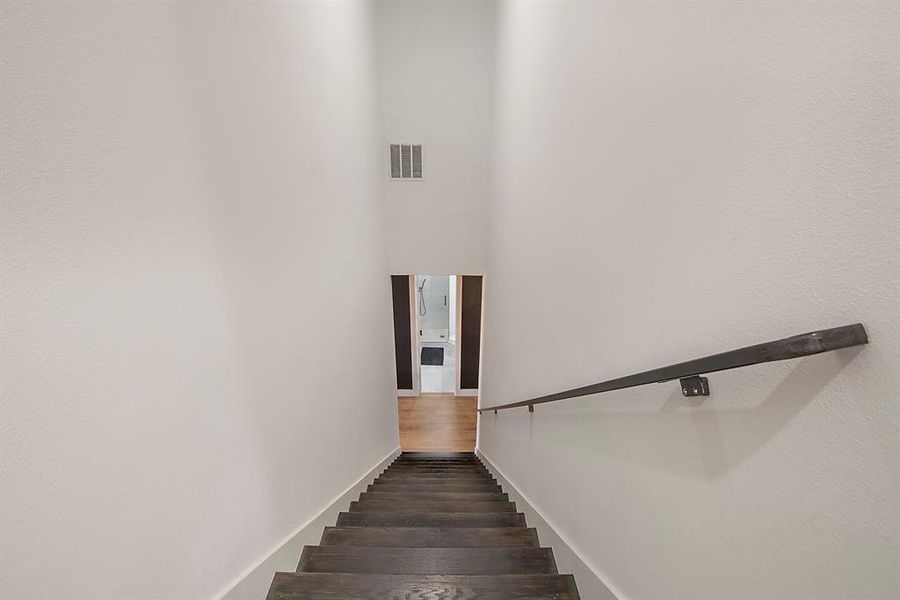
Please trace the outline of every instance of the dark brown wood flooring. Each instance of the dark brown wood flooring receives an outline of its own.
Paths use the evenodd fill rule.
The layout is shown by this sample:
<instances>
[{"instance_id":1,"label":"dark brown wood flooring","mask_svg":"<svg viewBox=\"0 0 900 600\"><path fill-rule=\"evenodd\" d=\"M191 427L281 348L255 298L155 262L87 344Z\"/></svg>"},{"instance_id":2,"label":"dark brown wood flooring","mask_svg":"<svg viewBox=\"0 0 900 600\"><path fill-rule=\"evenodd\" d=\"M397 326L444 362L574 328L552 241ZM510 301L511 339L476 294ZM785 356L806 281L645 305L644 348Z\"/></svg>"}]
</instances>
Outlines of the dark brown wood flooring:
<instances>
[{"instance_id":1,"label":"dark brown wood flooring","mask_svg":"<svg viewBox=\"0 0 900 600\"><path fill-rule=\"evenodd\" d=\"M435 600L443 599L492 600L526 599L571 600L579 598L573 576L559 574L551 548L541 548L536 531L527 527L524 517L473 453L403 452L338 519L335 527L326 527L318 546L305 546L295 573L276 573L267 600L347 600L382 599Z\"/></svg>"}]
</instances>

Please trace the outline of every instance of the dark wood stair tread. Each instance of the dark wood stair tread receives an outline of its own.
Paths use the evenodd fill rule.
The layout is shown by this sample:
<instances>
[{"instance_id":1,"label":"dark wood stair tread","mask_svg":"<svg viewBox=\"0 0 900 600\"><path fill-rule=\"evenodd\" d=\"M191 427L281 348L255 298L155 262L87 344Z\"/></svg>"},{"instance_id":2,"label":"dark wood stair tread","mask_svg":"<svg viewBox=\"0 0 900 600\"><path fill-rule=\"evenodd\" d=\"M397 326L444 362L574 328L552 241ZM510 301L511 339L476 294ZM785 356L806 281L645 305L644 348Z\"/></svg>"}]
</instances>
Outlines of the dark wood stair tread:
<instances>
[{"instance_id":1,"label":"dark wood stair tread","mask_svg":"<svg viewBox=\"0 0 900 600\"><path fill-rule=\"evenodd\" d=\"M475 467L423 467L419 466L401 467L392 466L382 472L389 473L427 473L450 474L462 475L471 474L490 476L489 472L483 468Z\"/></svg>"},{"instance_id":2,"label":"dark wood stair tread","mask_svg":"<svg viewBox=\"0 0 900 600\"><path fill-rule=\"evenodd\" d=\"M461 501L495 502L500 501L509 502L508 494L504 493L478 492L445 492L441 491L421 492L396 492L377 490L360 493L359 500L391 500L396 502L444 500Z\"/></svg>"},{"instance_id":3,"label":"dark wood stair tread","mask_svg":"<svg viewBox=\"0 0 900 600\"><path fill-rule=\"evenodd\" d=\"M387 482L376 482L367 487L367 492L380 491L395 493L438 492L479 493L501 493L502 489L500 485L475 483L468 484L464 483L460 484L448 483L414 484Z\"/></svg>"},{"instance_id":4,"label":"dark wood stair tread","mask_svg":"<svg viewBox=\"0 0 900 600\"><path fill-rule=\"evenodd\" d=\"M380 475L400 476L414 476L436 478L471 478L478 477L488 479L494 478L490 473L471 470L467 471L455 470L439 470L429 469L425 470L403 469L390 469L382 472Z\"/></svg>"},{"instance_id":5,"label":"dark wood stair tread","mask_svg":"<svg viewBox=\"0 0 900 600\"><path fill-rule=\"evenodd\" d=\"M431 479L433 483L488 483L497 484L497 480L490 475L483 473L440 473L433 471L418 471L411 473L404 473L400 471L386 471L377 477L382 480L393 479Z\"/></svg>"},{"instance_id":6,"label":"dark wood stair tread","mask_svg":"<svg viewBox=\"0 0 900 600\"><path fill-rule=\"evenodd\" d=\"M476 459L439 459L435 458L425 459L416 459L398 458L391 462L391 464L398 465L416 465L425 464L448 465L461 465L466 466L471 465L480 466L484 466L484 463Z\"/></svg>"},{"instance_id":7,"label":"dark wood stair tread","mask_svg":"<svg viewBox=\"0 0 900 600\"><path fill-rule=\"evenodd\" d=\"M476 575L483 574L558 574L552 552L549 548L397 548L305 546L297 571L302 572L409 574L423 575L436 574Z\"/></svg>"},{"instance_id":8,"label":"dark wood stair tread","mask_svg":"<svg viewBox=\"0 0 900 600\"><path fill-rule=\"evenodd\" d=\"M477 466L484 467L483 463L473 460L407 460L399 459L392 462L391 465L402 465L451 466Z\"/></svg>"},{"instance_id":9,"label":"dark wood stair tread","mask_svg":"<svg viewBox=\"0 0 900 600\"><path fill-rule=\"evenodd\" d=\"M472 452L410 452L404 451L398 457L419 458L477 458L476 454Z\"/></svg>"},{"instance_id":10,"label":"dark wood stair tread","mask_svg":"<svg viewBox=\"0 0 900 600\"><path fill-rule=\"evenodd\" d=\"M472 600L579 600L574 578L570 575L413 575L302 573L277 573L269 590L268 600L370 600L397 599L420 600Z\"/></svg>"},{"instance_id":11,"label":"dark wood stair tread","mask_svg":"<svg viewBox=\"0 0 900 600\"><path fill-rule=\"evenodd\" d=\"M497 512L516 512L515 504L511 502L484 502L441 500L408 500L401 503L390 499L384 500L368 500L352 501L348 511L353 512L363 511L390 512L471 512L477 513L486 512L490 513Z\"/></svg>"},{"instance_id":12,"label":"dark wood stair tread","mask_svg":"<svg viewBox=\"0 0 900 600\"><path fill-rule=\"evenodd\" d=\"M450 464L444 463L394 463L387 466L386 469L396 470L409 469L433 469L456 470L478 470L486 472L488 471L483 465L477 464L466 464L454 463Z\"/></svg>"},{"instance_id":13,"label":"dark wood stair tread","mask_svg":"<svg viewBox=\"0 0 900 600\"><path fill-rule=\"evenodd\" d=\"M452 547L459 548L484 547L539 547L536 529L517 527L463 528L429 527L326 527L319 545L326 546L365 546L388 547L427 548Z\"/></svg>"},{"instance_id":14,"label":"dark wood stair tread","mask_svg":"<svg viewBox=\"0 0 900 600\"><path fill-rule=\"evenodd\" d=\"M523 513L446 513L434 512L414 513L369 511L371 512L343 512L338 515L337 525L342 527L357 526L397 527L525 527L525 518Z\"/></svg>"},{"instance_id":15,"label":"dark wood stair tread","mask_svg":"<svg viewBox=\"0 0 900 600\"><path fill-rule=\"evenodd\" d=\"M477 461L435 460L419 461L397 460L389 464L388 467L448 467L471 468L469 467L480 468L486 468L483 463Z\"/></svg>"},{"instance_id":16,"label":"dark wood stair tread","mask_svg":"<svg viewBox=\"0 0 900 600\"><path fill-rule=\"evenodd\" d=\"M373 481L372 484L380 484L384 483L391 484L416 485L431 485L435 484L446 485L499 485L495 479L484 477L459 477L411 476L398 476L389 474L384 476L380 476Z\"/></svg>"},{"instance_id":17,"label":"dark wood stair tread","mask_svg":"<svg viewBox=\"0 0 900 600\"><path fill-rule=\"evenodd\" d=\"M378 476L377 480L388 480L409 481L426 480L427 483L483 483L496 484L496 480L491 476L479 474L459 474L417 473L385 472Z\"/></svg>"}]
</instances>

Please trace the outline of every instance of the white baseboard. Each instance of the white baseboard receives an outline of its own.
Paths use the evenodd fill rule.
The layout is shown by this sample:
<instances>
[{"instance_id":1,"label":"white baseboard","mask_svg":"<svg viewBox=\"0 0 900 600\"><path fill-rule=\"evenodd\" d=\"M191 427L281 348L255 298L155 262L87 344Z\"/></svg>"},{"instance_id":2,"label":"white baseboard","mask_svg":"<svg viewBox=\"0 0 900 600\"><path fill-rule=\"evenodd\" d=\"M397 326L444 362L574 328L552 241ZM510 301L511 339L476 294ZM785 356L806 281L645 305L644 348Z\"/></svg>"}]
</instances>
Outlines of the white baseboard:
<instances>
[{"instance_id":1,"label":"white baseboard","mask_svg":"<svg viewBox=\"0 0 900 600\"><path fill-rule=\"evenodd\" d=\"M399 446L385 457L360 479L335 498L314 517L300 526L267 554L255 565L230 584L219 594L214 597L221 600L263 600L266 596L275 573L279 571L294 571L299 561L303 546L319 544L325 526L333 526L336 522L338 514L349 506L350 501L355 500L384 468L401 453Z\"/></svg>"},{"instance_id":2,"label":"white baseboard","mask_svg":"<svg viewBox=\"0 0 900 600\"><path fill-rule=\"evenodd\" d=\"M474 396L479 396L479 389L456 389L456 396L465 396L469 397Z\"/></svg>"},{"instance_id":3,"label":"white baseboard","mask_svg":"<svg viewBox=\"0 0 900 600\"><path fill-rule=\"evenodd\" d=\"M553 525L511 481L505 477L481 451L476 448L476 453L501 486L504 492L508 493L511 501L515 501L517 509L525 514L528 526L536 528L542 547L552 547L560 574L574 574L580 597L584 600L625 600L624 596L615 594L604 582L603 578L590 566L585 561L563 536L558 533Z\"/></svg>"}]
</instances>

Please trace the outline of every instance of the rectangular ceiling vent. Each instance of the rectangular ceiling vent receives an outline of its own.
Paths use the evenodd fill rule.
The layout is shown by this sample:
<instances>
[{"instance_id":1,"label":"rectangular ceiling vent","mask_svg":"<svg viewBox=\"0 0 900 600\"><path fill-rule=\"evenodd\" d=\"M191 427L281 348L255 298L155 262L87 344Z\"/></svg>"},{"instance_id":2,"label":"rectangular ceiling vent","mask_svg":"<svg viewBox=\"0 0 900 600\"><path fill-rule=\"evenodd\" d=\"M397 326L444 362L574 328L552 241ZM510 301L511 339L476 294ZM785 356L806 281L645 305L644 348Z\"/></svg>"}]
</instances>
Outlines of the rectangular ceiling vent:
<instances>
[{"instance_id":1,"label":"rectangular ceiling vent","mask_svg":"<svg viewBox=\"0 0 900 600\"><path fill-rule=\"evenodd\" d=\"M419 180L423 179L422 150L422 144L390 144L389 148L390 168L390 180Z\"/></svg>"}]
</instances>

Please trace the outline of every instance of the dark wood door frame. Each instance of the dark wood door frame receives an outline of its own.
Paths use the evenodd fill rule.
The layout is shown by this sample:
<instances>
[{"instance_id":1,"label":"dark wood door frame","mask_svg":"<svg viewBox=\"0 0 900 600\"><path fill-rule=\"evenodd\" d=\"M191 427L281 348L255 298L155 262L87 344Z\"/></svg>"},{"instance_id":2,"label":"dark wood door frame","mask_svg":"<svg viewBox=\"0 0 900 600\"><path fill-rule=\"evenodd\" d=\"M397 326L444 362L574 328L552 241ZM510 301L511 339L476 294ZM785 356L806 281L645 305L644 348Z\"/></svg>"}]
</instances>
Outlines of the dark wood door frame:
<instances>
[{"instance_id":1,"label":"dark wood door frame","mask_svg":"<svg viewBox=\"0 0 900 600\"><path fill-rule=\"evenodd\" d=\"M418 394L418 380L416 354L417 341L414 334L415 322L414 314L415 304L415 299L411 291L413 284L410 275L392 275L391 279L396 376L397 395L413 396Z\"/></svg>"},{"instance_id":2,"label":"dark wood door frame","mask_svg":"<svg viewBox=\"0 0 900 600\"><path fill-rule=\"evenodd\" d=\"M481 338L483 307L483 277L479 275L463 275L458 277L459 296L459 317L458 321L459 333L457 341L458 347L458 395L478 395L480 372Z\"/></svg>"}]
</instances>

